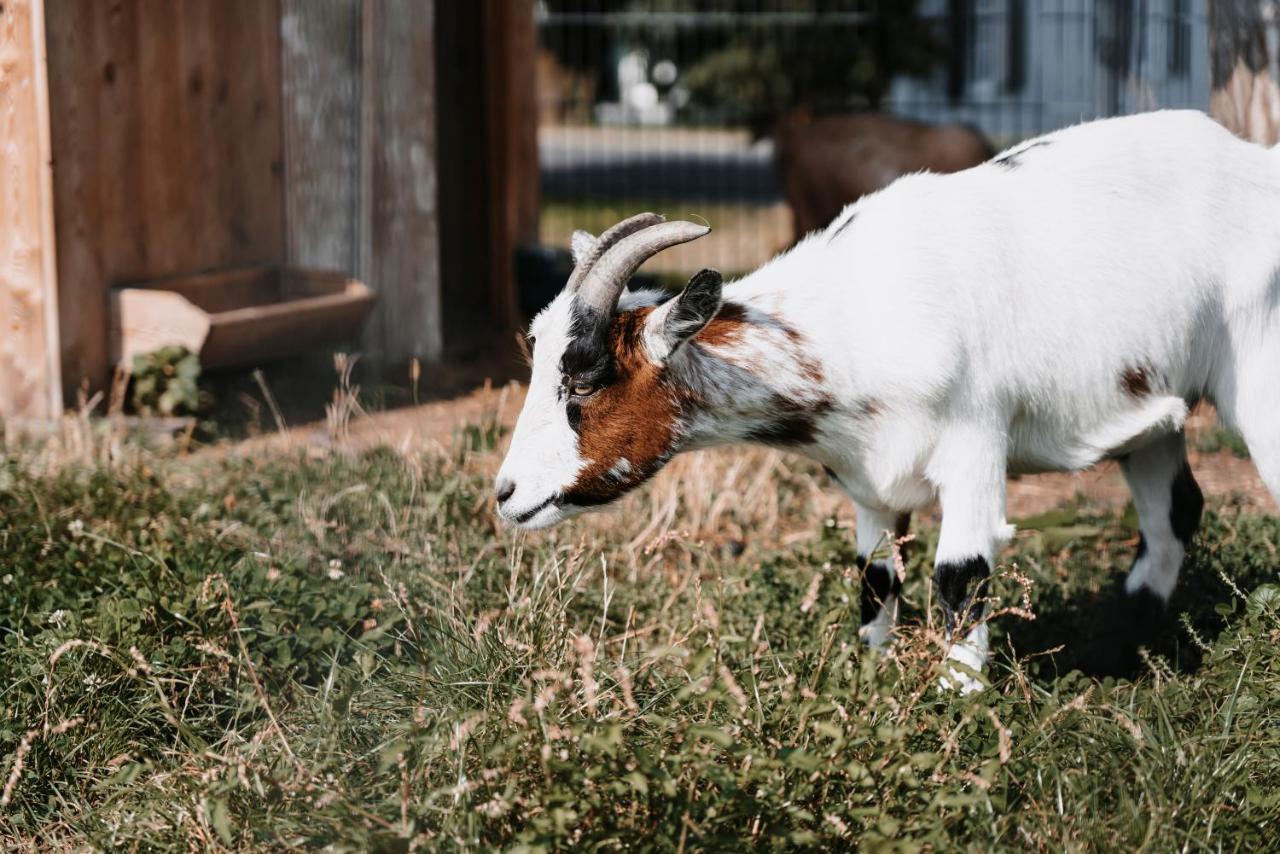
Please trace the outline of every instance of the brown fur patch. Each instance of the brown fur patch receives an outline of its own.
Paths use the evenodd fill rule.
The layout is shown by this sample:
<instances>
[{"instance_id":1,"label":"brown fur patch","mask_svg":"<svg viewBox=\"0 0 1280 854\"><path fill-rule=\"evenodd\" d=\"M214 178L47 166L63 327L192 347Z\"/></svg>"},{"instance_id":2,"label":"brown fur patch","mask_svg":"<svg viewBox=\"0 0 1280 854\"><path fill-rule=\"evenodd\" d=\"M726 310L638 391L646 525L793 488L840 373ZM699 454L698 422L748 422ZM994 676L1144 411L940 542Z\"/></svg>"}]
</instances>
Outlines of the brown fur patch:
<instances>
[{"instance_id":1,"label":"brown fur patch","mask_svg":"<svg viewBox=\"0 0 1280 854\"><path fill-rule=\"evenodd\" d=\"M746 309L737 303L726 301L722 305L716 315L697 335L694 340L701 344L714 347L726 347L739 343L750 325L746 318Z\"/></svg>"},{"instance_id":2,"label":"brown fur patch","mask_svg":"<svg viewBox=\"0 0 1280 854\"><path fill-rule=\"evenodd\" d=\"M580 506L598 505L614 500L655 474L673 453L679 427L679 420L687 395L667 380L664 369L650 361L644 351L643 336L645 323L653 309L647 307L619 314L611 325L608 342L614 361L614 380L582 402L579 427L580 453L589 462L564 497L567 502ZM627 473L612 474L621 459L629 461Z\"/></svg>"},{"instance_id":3,"label":"brown fur patch","mask_svg":"<svg viewBox=\"0 0 1280 854\"><path fill-rule=\"evenodd\" d=\"M1120 376L1120 385L1123 390L1132 397L1139 398L1147 396L1151 393L1151 378L1149 369L1142 366L1133 366L1125 369Z\"/></svg>"}]
</instances>

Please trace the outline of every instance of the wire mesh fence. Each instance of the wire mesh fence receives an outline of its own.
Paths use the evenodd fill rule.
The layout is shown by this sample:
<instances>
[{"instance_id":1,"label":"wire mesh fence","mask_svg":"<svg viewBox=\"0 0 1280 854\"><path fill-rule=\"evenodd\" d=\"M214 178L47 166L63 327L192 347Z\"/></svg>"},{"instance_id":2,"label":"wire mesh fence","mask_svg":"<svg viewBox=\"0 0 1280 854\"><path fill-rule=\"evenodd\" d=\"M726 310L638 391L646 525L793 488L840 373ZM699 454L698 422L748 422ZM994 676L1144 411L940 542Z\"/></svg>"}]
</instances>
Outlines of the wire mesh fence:
<instances>
[{"instance_id":1,"label":"wire mesh fence","mask_svg":"<svg viewBox=\"0 0 1280 854\"><path fill-rule=\"evenodd\" d=\"M650 265L659 272L685 272L706 265L737 273L757 266L794 240L792 217L775 157L774 130L799 105L812 114L850 114L879 111L921 122L971 124L996 148L1080 120L1165 107L1208 107L1210 80L1206 0L921 0L917 3L862 0L543 0L539 5L538 98L543 243L564 246L575 227L598 231L638 209L706 219L716 228L716 237L665 253ZM858 148L850 143L848 158L856 161Z\"/></svg>"}]
</instances>

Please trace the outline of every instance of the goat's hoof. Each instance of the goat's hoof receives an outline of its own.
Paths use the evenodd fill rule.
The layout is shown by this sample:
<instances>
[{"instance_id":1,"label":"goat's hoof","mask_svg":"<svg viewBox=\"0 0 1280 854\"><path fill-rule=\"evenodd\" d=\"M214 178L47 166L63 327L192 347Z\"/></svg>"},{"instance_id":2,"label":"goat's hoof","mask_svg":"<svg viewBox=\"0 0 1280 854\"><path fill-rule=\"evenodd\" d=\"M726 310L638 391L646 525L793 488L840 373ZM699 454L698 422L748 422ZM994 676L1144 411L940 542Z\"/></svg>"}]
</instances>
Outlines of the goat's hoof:
<instances>
[{"instance_id":1,"label":"goat's hoof","mask_svg":"<svg viewBox=\"0 0 1280 854\"><path fill-rule=\"evenodd\" d=\"M869 649L878 652L886 650L893 644L893 631L892 627L881 625L876 622L873 622L860 627L858 631L859 640Z\"/></svg>"},{"instance_id":2,"label":"goat's hoof","mask_svg":"<svg viewBox=\"0 0 1280 854\"><path fill-rule=\"evenodd\" d=\"M987 687L981 678L963 672L957 668L949 667L948 672L940 677L939 686L942 691L949 693L958 693L963 696L968 696L980 692Z\"/></svg>"}]
</instances>

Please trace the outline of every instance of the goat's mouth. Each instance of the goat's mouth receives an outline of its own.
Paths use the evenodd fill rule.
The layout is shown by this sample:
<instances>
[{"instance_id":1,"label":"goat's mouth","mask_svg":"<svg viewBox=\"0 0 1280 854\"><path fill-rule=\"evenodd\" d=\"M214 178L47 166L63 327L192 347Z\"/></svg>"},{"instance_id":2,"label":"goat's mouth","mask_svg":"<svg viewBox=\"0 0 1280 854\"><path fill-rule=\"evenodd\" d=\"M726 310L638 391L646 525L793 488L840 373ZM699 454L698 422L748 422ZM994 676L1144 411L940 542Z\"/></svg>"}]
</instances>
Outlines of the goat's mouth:
<instances>
[{"instance_id":1,"label":"goat's mouth","mask_svg":"<svg viewBox=\"0 0 1280 854\"><path fill-rule=\"evenodd\" d=\"M550 527L579 512L579 508L567 504L561 494L557 493L543 501L518 513L502 513L503 517L512 524L524 530L536 530Z\"/></svg>"},{"instance_id":2,"label":"goat's mouth","mask_svg":"<svg viewBox=\"0 0 1280 854\"><path fill-rule=\"evenodd\" d=\"M551 497L527 510L512 516L511 519L517 525L524 526L530 522L542 512L549 507L558 507L561 499L560 495L554 493Z\"/></svg>"}]
</instances>

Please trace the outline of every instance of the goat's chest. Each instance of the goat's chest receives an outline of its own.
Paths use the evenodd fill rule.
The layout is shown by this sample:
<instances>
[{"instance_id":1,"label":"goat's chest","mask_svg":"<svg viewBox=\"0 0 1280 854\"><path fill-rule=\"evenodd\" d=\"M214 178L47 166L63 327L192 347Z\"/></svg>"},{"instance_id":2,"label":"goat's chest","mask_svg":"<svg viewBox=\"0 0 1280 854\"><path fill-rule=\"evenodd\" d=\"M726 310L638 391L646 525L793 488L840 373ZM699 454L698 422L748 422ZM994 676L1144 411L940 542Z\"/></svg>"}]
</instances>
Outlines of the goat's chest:
<instances>
[{"instance_id":1,"label":"goat's chest","mask_svg":"<svg viewBox=\"0 0 1280 854\"><path fill-rule=\"evenodd\" d=\"M817 442L807 450L807 455L823 464L852 499L864 505L895 510L912 510L928 505L936 499L936 489L925 476L925 467L932 444L928 426L909 418L884 420L874 425L846 419L834 418L824 424Z\"/></svg>"}]
</instances>

